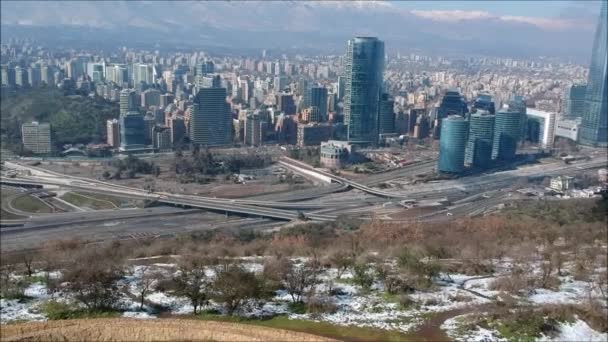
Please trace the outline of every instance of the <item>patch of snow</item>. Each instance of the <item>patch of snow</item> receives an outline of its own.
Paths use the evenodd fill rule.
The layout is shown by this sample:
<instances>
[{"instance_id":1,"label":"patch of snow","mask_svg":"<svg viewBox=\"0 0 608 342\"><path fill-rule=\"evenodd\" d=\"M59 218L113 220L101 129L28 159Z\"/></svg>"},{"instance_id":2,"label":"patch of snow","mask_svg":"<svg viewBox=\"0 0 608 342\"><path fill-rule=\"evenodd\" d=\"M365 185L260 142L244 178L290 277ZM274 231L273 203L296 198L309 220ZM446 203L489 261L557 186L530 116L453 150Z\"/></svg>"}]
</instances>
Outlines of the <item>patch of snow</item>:
<instances>
[{"instance_id":1,"label":"patch of snow","mask_svg":"<svg viewBox=\"0 0 608 342\"><path fill-rule=\"evenodd\" d=\"M46 317L38 311L37 307L36 302L32 301L24 301L14 300L0 299L0 323L5 324L10 322L19 320L28 321L42 321L46 320Z\"/></svg>"},{"instance_id":2,"label":"patch of snow","mask_svg":"<svg viewBox=\"0 0 608 342\"><path fill-rule=\"evenodd\" d=\"M537 341L566 341L589 342L593 341L602 342L608 341L608 333L601 333L594 330L590 327L583 321L578 319L573 323L562 323L559 328L560 332L558 336L551 338L543 336Z\"/></svg>"},{"instance_id":3,"label":"patch of snow","mask_svg":"<svg viewBox=\"0 0 608 342\"><path fill-rule=\"evenodd\" d=\"M122 316L127 318L146 319L153 319L157 318L156 316L152 315L147 312L135 311L125 311Z\"/></svg>"},{"instance_id":4,"label":"patch of snow","mask_svg":"<svg viewBox=\"0 0 608 342\"><path fill-rule=\"evenodd\" d=\"M449 337L457 341L467 341L486 342L490 341L495 342L505 341L505 339L500 337L500 333L496 331L483 328L478 326L474 329L467 329L464 333L460 327L471 314L465 314L448 319L441 325L441 329L444 330Z\"/></svg>"}]
</instances>

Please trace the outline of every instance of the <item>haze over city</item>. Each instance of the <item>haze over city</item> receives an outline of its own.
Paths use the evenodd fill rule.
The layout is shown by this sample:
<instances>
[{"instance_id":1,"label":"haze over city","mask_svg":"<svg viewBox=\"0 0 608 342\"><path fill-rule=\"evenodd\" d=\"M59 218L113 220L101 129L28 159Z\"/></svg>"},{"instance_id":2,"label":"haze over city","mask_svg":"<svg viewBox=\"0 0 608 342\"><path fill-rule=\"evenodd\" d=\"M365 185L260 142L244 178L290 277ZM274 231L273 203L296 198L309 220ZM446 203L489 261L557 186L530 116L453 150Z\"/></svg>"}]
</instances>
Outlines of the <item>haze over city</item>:
<instances>
[{"instance_id":1,"label":"haze over city","mask_svg":"<svg viewBox=\"0 0 608 342\"><path fill-rule=\"evenodd\" d=\"M608 1L0 1L0 340L125 341L144 340L385 341L608 341Z\"/></svg>"}]
</instances>

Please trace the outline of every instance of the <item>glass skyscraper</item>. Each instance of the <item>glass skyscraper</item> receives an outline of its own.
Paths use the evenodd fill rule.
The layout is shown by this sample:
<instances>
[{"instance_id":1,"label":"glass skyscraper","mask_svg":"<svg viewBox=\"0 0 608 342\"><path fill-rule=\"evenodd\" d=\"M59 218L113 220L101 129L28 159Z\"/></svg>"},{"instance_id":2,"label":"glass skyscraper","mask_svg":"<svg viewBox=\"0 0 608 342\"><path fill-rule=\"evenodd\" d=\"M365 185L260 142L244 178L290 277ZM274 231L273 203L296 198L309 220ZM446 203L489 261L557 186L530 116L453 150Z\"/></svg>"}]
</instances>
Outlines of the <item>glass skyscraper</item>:
<instances>
[{"instance_id":1,"label":"glass skyscraper","mask_svg":"<svg viewBox=\"0 0 608 342\"><path fill-rule=\"evenodd\" d=\"M438 168L439 172L459 173L464 171L465 151L467 143L469 124L464 118L458 115L452 115L443 119L441 125L441 131L440 146Z\"/></svg>"},{"instance_id":2,"label":"glass skyscraper","mask_svg":"<svg viewBox=\"0 0 608 342\"><path fill-rule=\"evenodd\" d=\"M564 118L570 119L574 120L583 116L585 109L585 99L587 87L586 85L574 84L568 88L565 95L565 101L563 114Z\"/></svg>"},{"instance_id":3,"label":"glass skyscraper","mask_svg":"<svg viewBox=\"0 0 608 342\"><path fill-rule=\"evenodd\" d=\"M348 127L347 140L356 143L367 143L376 144L378 139L378 123L380 96L382 91L384 62L384 43L375 37L357 37L348 41L345 63L345 79L344 118Z\"/></svg>"},{"instance_id":4,"label":"glass skyscraper","mask_svg":"<svg viewBox=\"0 0 608 342\"><path fill-rule=\"evenodd\" d=\"M470 116L469 121L470 126L466 151L465 156L465 163L477 167L485 168L489 166L491 162L492 147L495 121L495 115L491 115L487 110L479 110Z\"/></svg>"},{"instance_id":5,"label":"glass skyscraper","mask_svg":"<svg viewBox=\"0 0 608 342\"><path fill-rule=\"evenodd\" d=\"M582 123L579 131L581 144L595 146L608 146L608 69L607 61L608 57L607 50L607 12L608 14L607 2L603 1L601 7L600 16L595 34L590 67L586 92L586 108L582 119Z\"/></svg>"},{"instance_id":6,"label":"glass skyscraper","mask_svg":"<svg viewBox=\"0 0 608 342\"><path fill-rule=\"evenodd\" d=\"M495 115L495 122L492 149L492 159L506 160L510 160L514 158L516 154L517 144L520 138L521 132L521 113L515 111L502 109Z\"/></svg>"},{"instance_id":7,"label":"glass skyscraper","mask_svg":"<svg viewBox=\"0 0 608 342\"><path fill-rule=\"evenodd\" d=\"M205 146L220 146L232 144L232 133L231 129L232 119L229 105L226 101L227 92L226 88L216 87L200 89L194 99L193 112L190 124L191 134L191 139L193 143Z\"/></svg>"}]
</instances>

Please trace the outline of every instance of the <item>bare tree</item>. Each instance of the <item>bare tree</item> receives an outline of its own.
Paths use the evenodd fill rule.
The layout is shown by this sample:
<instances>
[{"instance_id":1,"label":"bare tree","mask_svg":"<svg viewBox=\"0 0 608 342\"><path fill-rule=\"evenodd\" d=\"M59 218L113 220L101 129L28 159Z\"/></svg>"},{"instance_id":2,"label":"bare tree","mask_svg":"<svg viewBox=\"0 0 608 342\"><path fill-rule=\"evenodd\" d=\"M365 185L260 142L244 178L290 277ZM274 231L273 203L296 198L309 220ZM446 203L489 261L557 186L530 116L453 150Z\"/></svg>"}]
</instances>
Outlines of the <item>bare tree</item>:
<instances>
[{"instance_id":1,"label":"bare tree","mask_svg":"<svg viewBox=\"0 0 608 342\"><path fill-rule=\"evenodd\" d=\"M208 302L208 292L209 282L205 273L205 269L208 264L208 262L202 258L194 257L185 257L178 266L178 274L174 279L176 287L176 294L189 298L193 307L193 312L195 315L198 313L197 309Z\"/></svg>"},{"instance_id":2,"label":"bare tree","mask_svg":"<svg viewBox=\"0 0 608 342\"><path fill-rule=\"evenodd\" d=\"M21 259L23 263L25 268L26 274L29 277L31 277L33 273L33 263L35 258L34 254L29 252L26 252L22 254Z\"/></svg>"},{"instance_id":3,"label":"bare tree","mask_svg":"<svg viewBox=\"0 0 608 342\"><path fill-rule=\"evenodd\" d=\"M140 271L141 275L136 282L135 285L139 301L140 301L140 310L143 310L146 295L153 289L158 280L161 276L156 272L155 272L147 265L142 267Z\"/></svg>"},{"instance_id":4,"label":"bare tree","mask_svg":"<svg viewBox=\"0 0 608 342\"><path fill-rule=\"evenodd\" d=\"M290 260L287 268L282 276L282 280L285 290L289 293L292 298L293 302L302 302L302 297L304 293L318 283L318 276L320 272L320 266L318 262L311 260L300 265L296 265Z\"/></svg>"},{"instance_id":5,"label":"bare tree","mask_svg":"<svg viewBox=\"0 0 608 342\"><path fill-rule=\"evenodd\" d=\"M354 262L352 257L347 253L342 250L340 250L331 255L330 259L330 263L337 271L337 279L340 279L344 272L349 268L353 266Z\"/></svg>"}]
</instances>

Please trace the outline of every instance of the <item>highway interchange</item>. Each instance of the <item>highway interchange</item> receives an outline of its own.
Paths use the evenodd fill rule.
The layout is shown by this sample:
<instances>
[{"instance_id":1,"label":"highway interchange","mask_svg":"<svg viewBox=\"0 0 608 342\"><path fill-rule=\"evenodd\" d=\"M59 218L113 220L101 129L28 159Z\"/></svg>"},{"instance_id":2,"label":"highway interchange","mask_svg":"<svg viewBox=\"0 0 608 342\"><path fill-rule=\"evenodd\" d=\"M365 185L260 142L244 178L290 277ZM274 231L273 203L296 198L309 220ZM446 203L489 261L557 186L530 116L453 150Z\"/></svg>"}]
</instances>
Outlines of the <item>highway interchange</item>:
<instances>
[{"instance_id":1,"label":"highway interchange","mask_svg":"<svg viewBox=\"0 0 608 342\"><path fill-rule=\"evenodd\" d=\"M32 215L28 218L14 221L4 220L0 232L2 248L21 248L38 243L45 239L69 238L75 235L96 240L130 238L136 238L137 234L158 237L179 232L223 227L265 229L273 229L284 225L286 221L331 221L342 215L354 216L366 219L373 217L395 221L412 222L446 221L468 216L480 215L498 205L512 199L509 190L518 179L560 175L574 175L583 171L603 167L607 164L605 155L567 165L560 161L528 165L512 170L413 185L400 185L399 179L434 172L435 161L426 161L383 173L371 175L358 182L318 169L288 158L280 158L281 166L309 177L316 177L327 185L279 194L262 194L248 198L231 199L158 192L150 193L141 189L127 187L93 179L71 176L20 163L5 161L5 167L28 172L10 178L3 175L0 182L5 186L42 186L46 189L81 191L152 201L172 205L151 208L96 211L78 211L58 214ZM423 207L428 206L430 210L404 219L394 214L406 211L403 207L413 204ZM375 187L381 183L397 185L386 190Z\"/></svg>"}]
</instances>

